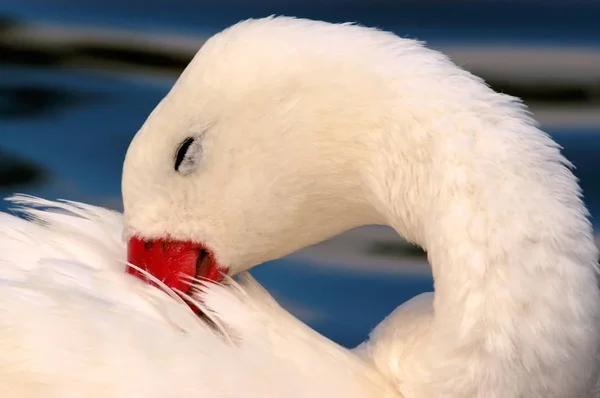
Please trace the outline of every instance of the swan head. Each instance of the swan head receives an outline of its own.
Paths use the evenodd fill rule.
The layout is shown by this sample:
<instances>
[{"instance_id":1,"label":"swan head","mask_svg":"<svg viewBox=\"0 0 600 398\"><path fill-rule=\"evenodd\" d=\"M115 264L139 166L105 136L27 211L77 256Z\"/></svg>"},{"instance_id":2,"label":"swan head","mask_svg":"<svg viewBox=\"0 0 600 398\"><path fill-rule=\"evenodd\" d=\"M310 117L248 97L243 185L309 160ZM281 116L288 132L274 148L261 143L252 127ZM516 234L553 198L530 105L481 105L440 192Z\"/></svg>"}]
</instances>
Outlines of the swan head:
<instances>
[{"instance_id":1,"label":"swan head","mask_svg":"<svg viewBox=\"0 0 600 398\"><path fill-rule=\"evenodd\" d=\"M365 182L372 167L373 140L377 130L382 129L390 112L391 95L368 49L389 39L390 34L350 25L339 25L288 18L269 18L239 23L208 40L132 140L125 159L122 184L130 262L148 271L169 286L186 291L183 275L219 280L221 273L233 275L266 261L275 259L357 226L382 221Z\"/></svg>"}]
</instances>

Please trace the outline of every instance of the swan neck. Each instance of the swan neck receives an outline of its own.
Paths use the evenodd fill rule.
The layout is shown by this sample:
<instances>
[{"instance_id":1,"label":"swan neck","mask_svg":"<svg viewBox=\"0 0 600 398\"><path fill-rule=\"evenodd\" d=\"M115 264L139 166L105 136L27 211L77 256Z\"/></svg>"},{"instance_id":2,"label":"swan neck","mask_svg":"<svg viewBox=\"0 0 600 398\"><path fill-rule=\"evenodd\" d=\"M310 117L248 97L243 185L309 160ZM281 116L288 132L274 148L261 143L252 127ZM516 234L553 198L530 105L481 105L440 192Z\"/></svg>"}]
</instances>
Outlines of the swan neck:
<instances>
[{"instance_id":1,"label":"swan neck","mask_svg":"<svg viewBox=\"0 0 600 398\"><path fill-rule=\"evenodd\" d=\"M400 235L420 245L426 250L432 269L435 289L431 327L426 339L429 355L422 355L422 368L431 370L439 386L466 385L465 377L472 377L472 386L481 386L481 379L505 385L495 391L515 392L530 391L532 397L544 391L560 391L567 385L590 385L594 376L584 369L594 369L599 340L596 324L600 319L600 298L597 287L597 249L577 182L555 144L538 129L522 125L518 134L510 130L499 137L492 127L472 136L470 142L453 143L450 138L439 137L435 150L417 159L381 148L386 160L378 164L386 183L375 189L381 211ZM559 377L565 366L581 370L570 384ZM530 385L502 384L509 380L527 382L526 374L531 374ZM532 373L544 368L544 378ZM561 380L565 385L547 389ZM383 171L384 163L395 169ZM502 375L502 380L492 380L495 375ZM560 356L555 347L561 347Z\"/></svg>"}]
</instances>

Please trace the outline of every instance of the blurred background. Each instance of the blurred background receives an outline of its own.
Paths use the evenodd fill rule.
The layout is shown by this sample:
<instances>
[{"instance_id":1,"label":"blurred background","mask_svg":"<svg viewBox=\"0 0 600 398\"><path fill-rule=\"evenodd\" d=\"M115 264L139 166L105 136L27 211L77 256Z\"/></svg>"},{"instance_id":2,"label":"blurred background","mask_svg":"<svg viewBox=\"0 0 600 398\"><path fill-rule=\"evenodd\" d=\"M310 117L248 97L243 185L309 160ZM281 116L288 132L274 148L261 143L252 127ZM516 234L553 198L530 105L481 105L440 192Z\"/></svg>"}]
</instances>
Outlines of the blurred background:
<instances>
[{"instance_id":1,"label":"blurred background","mask_svg":"<svg viewBox=\"0 0 600 398\"><path fill-rule=\"evenodd\" d=\"M85 0L0 0L0 195L4 197L17 191L50 199L65 198L121 209L120 186L121 166L129 141L207 37L244 18L281 14L337 22L353 21L395 32L401 36L420 39L451 56L455 62L485 79L494 89L523 98L545 130L564 147L564 153L575 164L591 214L600 214L600 11L600 1L459 1L245 0ZM369 330L401 303L418 293L433 289L430 271L422 251L405 243L389 228L366 226L253 270L254 274L285 307L318 330L345 346L354 346L367 337Z\"/></svg>"}]
</instances>

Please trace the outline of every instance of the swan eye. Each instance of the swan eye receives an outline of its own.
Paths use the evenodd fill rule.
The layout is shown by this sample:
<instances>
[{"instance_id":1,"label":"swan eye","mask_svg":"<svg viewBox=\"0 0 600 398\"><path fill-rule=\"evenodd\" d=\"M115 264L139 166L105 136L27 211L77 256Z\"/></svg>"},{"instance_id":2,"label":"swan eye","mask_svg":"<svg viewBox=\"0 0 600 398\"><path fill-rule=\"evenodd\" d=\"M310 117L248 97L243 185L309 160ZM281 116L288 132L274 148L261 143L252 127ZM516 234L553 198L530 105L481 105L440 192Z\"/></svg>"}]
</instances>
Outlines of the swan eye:
<instances>
[{"instance_id":1,"label":"swan eye","mask_svg":"<svg viewBox=\"0 0 600 398\"><path fill-rule=\"evenodd\" d=\"M187 137L180 145L176 153L175 159L174 170L184 175L188 174L195 170L202 154L202 147L200 139L193 137Z\"/></svg>"}]
</instances>

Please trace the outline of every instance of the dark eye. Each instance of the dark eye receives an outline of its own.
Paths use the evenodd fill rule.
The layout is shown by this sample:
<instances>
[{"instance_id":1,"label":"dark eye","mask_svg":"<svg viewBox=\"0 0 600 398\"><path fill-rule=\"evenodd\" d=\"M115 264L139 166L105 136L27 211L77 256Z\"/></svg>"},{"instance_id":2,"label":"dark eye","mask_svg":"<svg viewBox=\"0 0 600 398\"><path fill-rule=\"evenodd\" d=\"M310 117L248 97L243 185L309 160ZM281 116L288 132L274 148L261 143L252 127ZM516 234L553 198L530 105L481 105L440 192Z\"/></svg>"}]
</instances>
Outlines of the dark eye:
<instances>
[{"instance_id":1,"label":"dark eye","mask_svg":"<svg viewBox=\"0 0 600 398\"><path fill-rule=\"evenodd\" d=\"M189 173L195 169L202 154L202 148L200 139L196 137L187 137L180 145L176 153L174 166L174 170L184 175Z\"/></svg>"}]
</instances>

